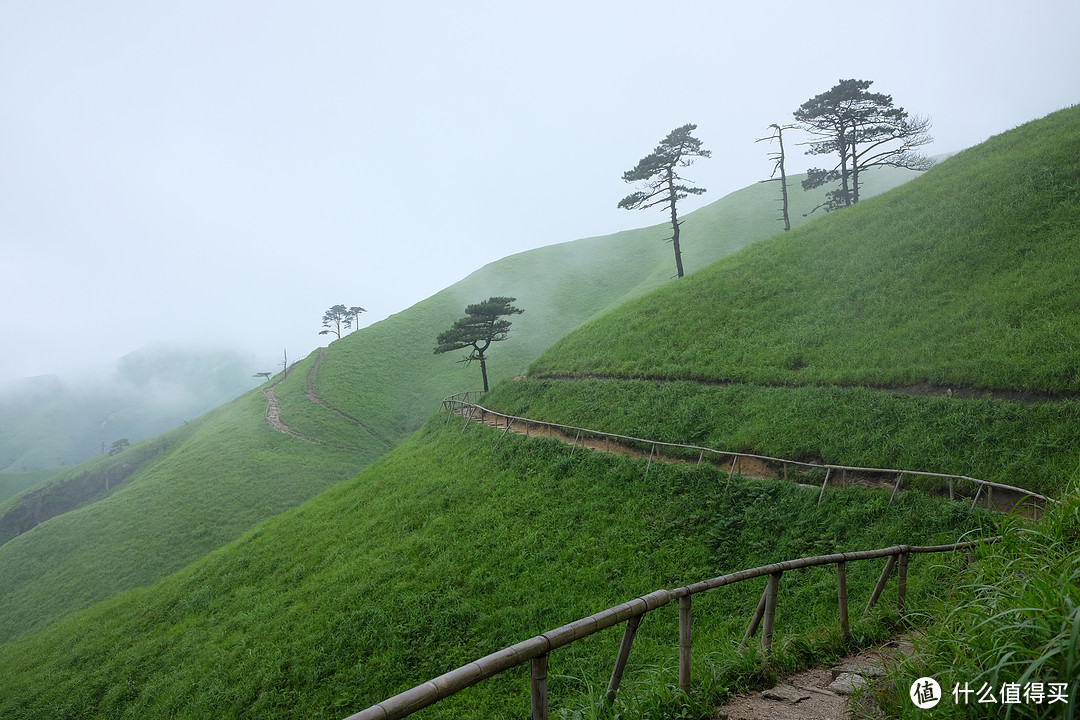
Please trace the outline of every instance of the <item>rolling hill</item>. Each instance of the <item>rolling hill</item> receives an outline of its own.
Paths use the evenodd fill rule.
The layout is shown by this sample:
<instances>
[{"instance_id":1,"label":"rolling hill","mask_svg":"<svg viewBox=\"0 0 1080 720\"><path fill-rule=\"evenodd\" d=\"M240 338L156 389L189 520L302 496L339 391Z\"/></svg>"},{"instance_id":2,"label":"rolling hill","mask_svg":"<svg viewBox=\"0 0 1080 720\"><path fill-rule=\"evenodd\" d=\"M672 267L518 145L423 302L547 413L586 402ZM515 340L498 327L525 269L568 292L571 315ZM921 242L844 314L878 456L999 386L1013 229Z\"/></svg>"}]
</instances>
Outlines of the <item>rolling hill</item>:
<instances>
[{"instance_id":1,"label":"rolling hill","mask_svg":"<svg viewBox=\"0 0 1080 720\"><path fill-rule=\"evenodd\" d=\"M708 465L665 465L574 450L553 440L500 435L485 426L452 424L422 408L424 393L467 389L469 376L451 362L443 379L426 376L434 333L458 316L463 304L488 295L513 294L524 308L514 340L544 336L539 318L572 317L581 328L517 363L507 342L492 362L502 382L483 402L506 411L645 436L854 462L950 463L1061 490L1063 457L1076 457L1076 329L1075 242L1080 220L1080 112L1075 107L993 138L891 192L733 253L675 283L666 283L661 258L631 281L582 289L574 270L592 261L610 273L611 263L588 252L552 275L596 301L593 310L554 291L547 304L505 285L492 265L394 321L400 334L356 333L302 363L280 386L282 418L305 436L332 428L334 412L300 410L309 375L316 395L367 425L352 437L394 442L426 411L424 427L354 477L272 518L154 584L113 595L76 614L57 609L0 644L0 715L16 717L341 717L486 653L652 590L797 556L913 542L937 543L1019 525L915 490L889 495L855 488L835 488L818 507L816 488L734 479ZM760 585L717 594L695 606L695 683L703 703L846 645L834 629L835 579L822 572L784 578L778 649L768 656L733 651L760 594ZM191 479L213 473L217 462L264 463L226 476L238 499L263 476L298 467L290 449L303 441L263 427L260 396L247 395L202 419L168 454L169 464L196 454L187 444L199 430L206 457L189 465ZM554 701L585 717L606 677L618 637L599 637L551 657ZM631 684L646 688L633 712L668 704L675 644L670 614L644 624L636 642ZM526 712L528 678L517 672L488 681L427 712L426 717L485 717ZM129 480L99 502L48 521L0 547L43 548L53 529L116 509L151 521L161 491ZM910 606L923 612L962 577L959 558L911 563ZM901 623L883 607L855 625L854 643L884 637ZM365 463L354 450L308 444L307 462ZM863 568L848 577L852 595L868 594L878 568ZM230 449L231 429L244 427L249 446ZM536 266L515 255L508 262L536 275ZM654 227L638 257L660 244ZM361 359L382 355L382 370L365 367ZM192 495L211 494L192 480Z\"/></svg>"},{"instance_id":2,"label":"rolling hill","mask_svg":"<svg viewBox=\"0 0 1080 720\"><path fill-rule=\"evenodd\" d=\"M664 225L560 244L514 255L489 265L401 313L335 341L296 364L288 379L273 378L282 421L297 434L326 444L320 445L275 433L264 420L266 398L255 390L195 421L117 455L66 470L48 482L0 505L0 640L17 637L118 592L152 582L236 538L255 523L307 499L354 474L420 427L445 396L479 382L477 368L465 368L452 357L433 355L435 336L463 314L465 305L495 294L514 295L526 312L516 318L512 339L491 352L490 369L493 381L519 374L551 343L591 317L669 281L674 272ZM684 262L691 271L777 231L777 187L766 182L741 190L684 217ZM910 180L914 173L894 170L871 177L872 193ZM798 195L792 211L799 221L820 200L816 194Z\"/></svg>"}]
</instances>

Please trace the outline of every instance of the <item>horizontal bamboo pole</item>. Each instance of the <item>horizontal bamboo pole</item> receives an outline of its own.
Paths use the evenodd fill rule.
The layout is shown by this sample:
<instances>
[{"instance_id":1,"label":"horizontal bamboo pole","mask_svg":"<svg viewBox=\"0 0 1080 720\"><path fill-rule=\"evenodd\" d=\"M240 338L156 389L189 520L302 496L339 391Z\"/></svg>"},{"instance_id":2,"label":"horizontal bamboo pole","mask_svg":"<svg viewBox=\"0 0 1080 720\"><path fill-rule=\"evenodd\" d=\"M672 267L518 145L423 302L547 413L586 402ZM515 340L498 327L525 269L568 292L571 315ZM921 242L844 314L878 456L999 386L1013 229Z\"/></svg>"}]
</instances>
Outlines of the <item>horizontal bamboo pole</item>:
<instances>
[{"instance_id":1,"label":"horizontal bamboo pole","mask_svg":"<svg viewBox=\"0 0 1080 720\"><path fill-rule=\"evenodd\" d=\"M774 576L778 581L780 573L800 568L885 557L894 563L897 556L906 553L933 553L972 548L980 544L998 542L1002 536L982 540L935 546L896 546L880 549L802 558L740 571L672 590L659 590L539 635L474 661L350 716L345 720L397 720L434 703L467 687L575 641L668 604L672 600L726 585L766 575Z\"/></svg>"},{"instance_id":2,"label":"horizontal bamboo pole","mask_svg":"<svg viewBox=\"0 0 1080 720\"><path fill-rule=\"evenodd\" d=\"M612 626L665 605L673 598L667 590L660 590L592 615L486 656L397 695L351 716L345 720L393 720L402 718L472 685L518 665L528 662L553 650Z\"/></svg>"}]
</instances>

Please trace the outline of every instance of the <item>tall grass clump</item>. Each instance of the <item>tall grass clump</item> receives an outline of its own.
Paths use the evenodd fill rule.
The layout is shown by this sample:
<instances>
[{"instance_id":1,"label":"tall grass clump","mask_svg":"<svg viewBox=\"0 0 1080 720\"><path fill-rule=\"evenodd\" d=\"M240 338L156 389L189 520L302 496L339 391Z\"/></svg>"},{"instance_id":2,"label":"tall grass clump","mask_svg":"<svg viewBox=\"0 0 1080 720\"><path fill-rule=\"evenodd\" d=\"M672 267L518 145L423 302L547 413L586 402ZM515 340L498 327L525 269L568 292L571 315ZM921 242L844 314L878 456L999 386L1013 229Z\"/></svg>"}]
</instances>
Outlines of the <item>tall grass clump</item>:
<instances>
[{"instance_id":1,"label":"tall grass clump","mask_svg":"<svg viewBox=\"0 0 1080 720\"><path fill-rule=\"evenodd\" d=\"M977 561L967 569L954 590L930 614L931 622L925 635L916 642L916 653L901 666L889 705L891 718L918 718L925 714L905 697L912 683L920 677L934 677L941 684L943 699L934 711L936 717L963 718L992 715L1011 718L1079 717L1080 694L1080 479L1074 477L1060 504L1049 511L1037 526L1015 523L1005 525L1002 542L977 549ZM1019 689L1019 701L1006 703L1003 697L1007 685ZM1041 702L1025 693L1038 682L1044 694ZM978 700L985 688L992 690L993 702ZM1061 695L1066 701L1050 702L1051 695Z\"/></svg>"}]
</instances>

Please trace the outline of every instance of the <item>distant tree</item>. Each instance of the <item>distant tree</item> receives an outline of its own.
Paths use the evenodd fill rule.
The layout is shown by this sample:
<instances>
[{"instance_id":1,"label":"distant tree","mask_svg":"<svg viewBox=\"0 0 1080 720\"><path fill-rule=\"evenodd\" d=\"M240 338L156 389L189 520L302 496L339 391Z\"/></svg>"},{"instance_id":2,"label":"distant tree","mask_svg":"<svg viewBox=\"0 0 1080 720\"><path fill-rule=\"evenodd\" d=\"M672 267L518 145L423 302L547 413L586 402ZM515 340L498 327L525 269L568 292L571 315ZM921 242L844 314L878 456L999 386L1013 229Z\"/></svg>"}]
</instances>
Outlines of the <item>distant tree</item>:
<instances>
[{"instance_id":1,"label":"distant tree","mask_svg":"<svg viewBox=\"0 0 1080 720\"><path fill-rule=\"evenodd\" d=\"M271 378L272 374L271 372L261 372L253 375L253 377L261 377L265 379L265 380L269 380Z\"/></svg>"},{"instance_id":2,"label":"distant tree","mask_svg":"<svg viewBox=\"0 0 1080 720\"><path fill-rule=\"evenodd\" d=\"M125 448L130 445L129 439L124 438L114 442L109 452L110 456L116 455L122 452Z\"/></svg>"},{"instance_id":3,"label":"distant tree","mask_svg":"<svg viewBox=\"0 0 1080 720\"><path fill-rule=\"evenodd\" d=\"M663 206L670 214L673 235L670 239L673 244L678 278L684 276L679 238L679 222L677 214L677 202L691 195L701 195L705 189L680 184L684 179L678 175L677 169L690 166L697 157L711 158L711 151L702 149L702 142L691 134L698 127L693 124L687 124L671 132L652 153L640 160L634 169L625 172L622 177L627 183L638 182L644 183L643 189L633 193L620 201L618 207L626 209L645 209L657 206Z\"/></svg>"},{"instance_id":4,"label":"distant tree","mask_svg":"<svg viewBox=\"0 0 1080 720\"><path fill-rule=\"evenodd\" d=\"M465 312L466 316L454 322L451 327L437 336L437 346L433 352L437 354L470 348L470 352L460 361L469 364L473 361L479 361L483 380L483 389L486 393L489 389L485 354L492 343L507 340L512 323L505 316L524 313L513 305L517 298L500 296L490 298L483 302L467 306Z\"/></svg>"},{"instance_id":5,"label":"distant tree","mask_svg":"<svg viewBox=\"0 0 1080 720\"><path fill-rule=\"evenodd\" d=\"M781 125L774 123L768 127L774 131L771 135L758 139L754 142L778 140L780 150L769 154L769 158L775 162L769 181L775 179L775 175L779 172L781 185L782 217L785 227L785 232L791 229L789 214L789 203L785 165L786 158L783 137L783 131L795 127L790 125Z\"/></svg>"},{"instance_id":6,"label":"distant tree","mask_svg":"<svg viewBox=\"0 0 1080 720\"><path fill-rule=\"evenodd\" d=\"M928 132L930 120L907 114L903 107L895 107L891 95L867 92L873 81L850 79L842 80L833 88L806 101L793 113L800 127L811 136L808 153L814 155L836 154L839 162L830 170L812 168L801 185L808 190L839 180L840 188L829 191L823 205L827 211L856 204L859 199L860 173L872 167L887 166L917 170L929 169L932 161L912 151L931 142Z\"/></svg>"},{"instance_id":7,"label":"distant tree","mask_svg":"<svg viewBox=\"0 0 1080 720\"><path fill-rule=\"evenodd\" d=\"M355 321L356 328L359 329L359 322L358 315L367 311L363 308L358 306L352 306L347 309L347 313L344 328L349 329Z\"/></svg>"},{"instance_id":8,"label":"distant tree","mask_svg":"<svg viewBox=\"0 0 1080 720\"><path fill-rule=\"evenodd\" d=\"M363 308L358 306L347 307L342 304L338 304L333 306L325 312L322 321L324 329L318 333L324 335L334 333L339 340L342 335L342 329L347 330L351 328L354 320L359 327L358 315L367 311Z\"/></svg>"}]
</instances>

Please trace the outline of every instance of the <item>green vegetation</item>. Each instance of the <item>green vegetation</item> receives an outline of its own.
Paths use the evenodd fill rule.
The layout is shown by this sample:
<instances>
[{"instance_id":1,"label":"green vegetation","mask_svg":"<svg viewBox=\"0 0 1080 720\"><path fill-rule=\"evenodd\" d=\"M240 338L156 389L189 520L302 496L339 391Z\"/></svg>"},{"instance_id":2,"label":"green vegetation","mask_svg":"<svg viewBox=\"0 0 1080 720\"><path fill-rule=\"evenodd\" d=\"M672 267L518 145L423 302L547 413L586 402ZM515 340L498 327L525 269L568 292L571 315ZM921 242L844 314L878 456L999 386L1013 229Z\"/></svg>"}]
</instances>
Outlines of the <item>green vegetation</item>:
<instances>
[{"instance_id":1,"label":"green vegetation","mask_svg":"<svg viewBox=\"0 0 1080 720\"><path fill-rule=\"evenodd\" d=\"M11 639L42 628L71 611L88 606L125 589L146 585L183 567L237 537L260 520L295 506L330 486L351 476L369 460L362 454L304 442L270 429L263 416L266 402L261 393L252 392L164 436L135 444L117 456L102 458L89 466L91 470L121 465L145 456L138 469L96 501L42 523L0 546L0 640ZM56 484L83 471L82 465L51 481ZM159 445L167 446L167 452L154 452ZM14 497L5 507L18 502Z\"/></svg>"},{"instance_id":2,"label":"green vegetation","mask_svg":"<svg viewBox=\"0 0 1080 720\"><path fill-rule=\"evenodd\" d=\"M152 437L191 420L255 386L249 359L226 351L203 351L151 346L125 356L107 371L79 378L44 376L24 379L0 385L0 463L0 475L42 469L57 470L101 455L121 437L134 441Z\"/></svg>"},{"instance_id":3,"label":"green vegetation","mask_svg":"<svg viewBox=\"0 0 1080 720\"><path fill-rule=\"evenodd\" d=\"M1080 294L1076 228L1080 226L1080 134L1076 133L1079 111L1072 108L1024 126L953 157L903 187L744 249L679 282L627 303L560 340L532 365L531 376L588 374L797 385L817 384L899 386L911 384L1074 393L1080 390Z\"/></svg>"},{"instance_id":4,"label":"green vegetation","mask_svg":"<svg viewBox=\"0 0 1080 720\"><path fill-rule=\"evenodd\" d=\"M1014 601L1046 608L1047 620L1029 621L1004 606L994 617L1019 626L998 645L971 651L979 672L1010 665L994 652L1024 649L1008 657L1076 668L1074 634L1048 632L1073 617L1075 532L1017 533L1022 524L919 493L834 489L818 507L816 488L735 480L707 465L653 463L585 452L548 439L524 438L430 416L442 396L471 387L472 374L431 354L432 341L467 304L493 294L515 296L526 309L493 369L496 380L514 377L538 357L525 380L503 383L483 401L496 409L661 439L856 464L952 470L1055 490L1066 458L1076 453L1078 294L1074 288L1080 171L1078 108L1018 129L955 157L895 192L860 204L768 240L671 284L662 226L523 253L493 264L407 311L336 341L275 387L283 421L315 444L270 429L261 392L250 393L168 436L174 447L155 456L97 501L49 520L0 546L0 716L22 718L109 717L339 718L477 657L644 593L796 556L908 543L930 544L1006 532L980 577L951 556L913 558L908 607L931 623L944 589L971 585L978 605L1017 568L1029 578L1041 562L1050 574ZM845 648L836 627L835 574L827 568L784 574L774 653L733 651L761 592L761 581L720 589L695 602L694 708ZM647 616L637 637L620 713L657 717L686 709L673 685L676 661L675 608ZM682 231L687 265L723 256L757 239L777 192L763 184L686 216ZM607 677L619 635L614 630L551 654L553 705L588 718ZM427 716L483 717L525 714L527 680L524 670L487 681L434 708ZM855 645L893 634L902 623L885 604L853 628ZM857 562L848 568L851 597L866 598L881 566ZM304 397L310 372L313 389L331 408ZM428 423L395 450L371 461L422 424ZM1067 588L1056 606L1049 577ZM581 323L585 325L544 353L546 346ZM916 384L926 397L894 392ZM146 448L137 443L110 462Z\"/></svg>"},{"instance_id":5,"label":"green vegetation","mask_svg":"<svg viewBox=\"0 0 1080 720\"><path fill-rule=\"evenodd\" d=\"M896 675L897 694L903 694L918 677L934 677L939 681L945 697L935 710L937 717L984 717L989 709L1009 709L1011 718L1077 717L1080 700L1080 557L1080 484L1075 476L1062 504L1046 515L1037 527L1006 526L1004 542L978 549L976 562L961 574L951 595L926 609L932 621L916 647L917 652ZM1002 705L1002 687L1008 682L1020 687L1021 703L1013 706ZM919 717L919 710L906 703L889 703L892 717ZM1021 694L1029 683L1041 683L1047 698L1040 703ZM1050 702L1051 683L1064 684L1067 703ZM999 704L991 705L977 702L982 687L989 684ZM974 691L965 705L963 694L951 695L956 686Z\"/></svg>"},{"instance_id":6,"label":"green vegetation","mask_svg":"<svg viewBox=\"0 0 1080 720\"><path fill-rule=\"evenodd\" d=\"M856 387L765 387L748 384L710 385L687 381L603 380L534 380L505 383L483 399L484 405L510 414L653 440L755 453L778 458L872 467L958 474L1056 494L1080 455L1080 402L1044 402L1029 404L999 400L901 394Z\"/></svg>"},{"instance_id":7,"label":"green vegetation","mask_svg":"<svg viewBox=\"0 0 1080 720\"><path fill-rule=\"evenodd\" d=\"M0 502L5 500L47 480L59 472L59 469L51 469L17 473L0 473Z\"/></svg>"},{"instance_id":8,"label":"green vegetation","mask_svg":"<svg viewBox=\"0 0 1080 720\"><path fill-rule=\"evenodd\" d=\"M645 228L549 246L509 256L486 266L409 309L330 343L314 381L315 393L371 428L380 437L397 443L420 427L441 399L453 393L481 386L475 371L432 354L432 340L461 317L461 308L494 295L514 297L526 313L515 318L512 339L500 346L490 369L492 385L521 373L554 342L583 323L673 280L671 254L664 241L672 232L668 223ZM744 188L680 218L683 257L687 273L697 272L708 264L782 230L778 214L779 187L769 182ZM910 170L881 170L867 174L863 197L888 190L918 175ZM802 215L822 201L824 192L792 194L792 217L796 226L810 221Z\"/></svg>"},{"instance_id":9,"label":"green vegetation","mask_svg":"<svg viewBox=\"0 0 1080 720\"><path fill-rule=\"evenodd\" d=\"M416 306L332 343L316 368L317 353L301 361L275 389L283 422L299 435L319 441L315 444L274 432L264 418L266 399L255 391L164 437L184 437L146 467L138 470L106 494L80 500L81 509L49 520L0 548L0 639L17 637L119 591L151 583L238 536L260 520L300 503L363 468L419 428L444 396L475 385L474 373L432 353L433 339L459 316L460 308L494 293L517 297L529 311L516 320L513 341L502 344L491 372L494 381L518 374L549 345L578 324L632 296L646 292L670 280L670 261L663 243L663 225L537 249L492 263ZM757 184L686 216L682 232L688 267L695 268L773 233L775 187ZM913 174L899 171L877 175L880 191L909 179ZM154 363L146 362L129 368L140 383L153 377ZM87 471L81 465L58 476L56 488ZM305 395L310 372L314 394L331 406L321 405ZM122 466L138 444L114 457ZM802 198L807 210L818 200L812 195Z\"/></svg>"},{"instance_id":10,"label":"green vegetation","mask_svg":"<svg viewBox=\"0 0 1080 720\"><path fill-rule=\"evenodd\" d=\"M499 388L484 403L509 413L654 439L831 463L959 473L1051 492L1058 490L1080 452L1077 393L1080 389L1080 292L1076 229L1080 224L1080 109L1073 108L1022 127L947 160L911 183L805 226L750 246L681 281L630 301L562 338L530 366L529 380ZM628 382L636 377L665 383Z\"/></svg>"},{"instance_id":11,"label":"green vegetation","mask_svg":"<svg viewBox=\"0 0 1080 720\"><path fill-rule=\"evenodd\" d=\"M353 479L257 527L244 537L149 588L132 591L77 614L30 638L0 646L0 716L25 718L161 717L179 712L189 718L339 718L491 651L645 593L799 555L876 547L909 541L945 542L982 529L964 505L904 492L890 505L887 492L840 491L818 508L816 492L785 483L726 482L726 474L706 467L653 465L646 476L644 461L578 451L554 440L506 436L478 425L467 430L436 417L423 431ZM776 654L762 667L754 650L741 660L733 649L757 603L764 581L744 583L702 595L695 603L695 678L703 702L808 661L812 654L843 651L836 624L835 574L825 568L785 574L778 607ZM554 707L588 707L590 687L605 684L619 636L614 629L551 655ZM645 617L631 659L626 703L657 702L633 689L643 678L664 687L675 682L677 623L675 609L665 608ZM432 717L486 717L527 714L527 673L520 671L493 678L440 705ZM958 565L960 557L912 561L912 604L927 602L940 581L941 564ZM882 564L851 563L848 582L852 598L867 598ZM887 635L897 620L887 604L855 627L856 640Z\"/></svg>"}]
</instances>

